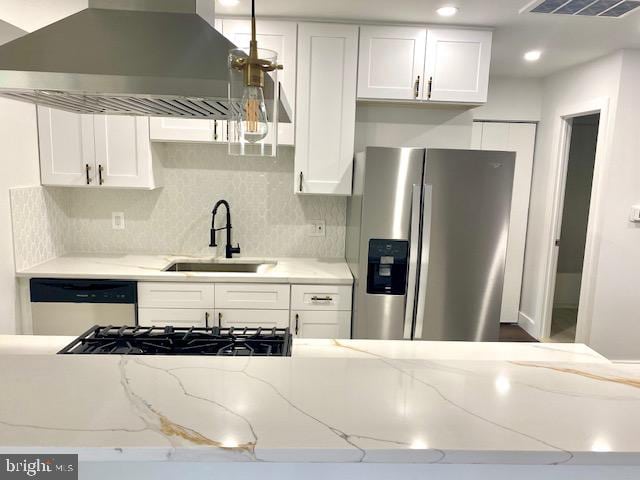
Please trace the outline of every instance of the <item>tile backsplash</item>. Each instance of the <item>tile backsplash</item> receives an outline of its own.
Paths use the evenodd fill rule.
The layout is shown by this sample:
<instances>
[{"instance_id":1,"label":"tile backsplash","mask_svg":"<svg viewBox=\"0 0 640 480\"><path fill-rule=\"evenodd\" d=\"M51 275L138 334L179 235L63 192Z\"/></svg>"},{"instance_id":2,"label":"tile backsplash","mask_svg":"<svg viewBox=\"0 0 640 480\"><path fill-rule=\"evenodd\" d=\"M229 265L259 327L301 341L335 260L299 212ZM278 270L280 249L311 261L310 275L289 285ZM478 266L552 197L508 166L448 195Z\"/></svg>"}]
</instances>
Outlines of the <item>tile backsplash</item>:
<instances>
[{"instance_id":1,"label":"tile backsplash","mask_svg":"<svg viewBox=\"0 0 640 480\"><path fill-rule=\"evenodd\" d=\"M219 199L226 199L231 206L233 244L240 243L242 256L344 257L346 201L343 197L299 196L293 193L293 148L281 147L277 158L232 157L227 154L226 146L198 144L165 144L163 187L154 191L94 189L41 189L43 198L20 196L18 203L41 203L47 196L57 200L51 207L62 211L61 233L54 231L56 241L62 235L61 246L54 242L45 249L47 254L51 251L73 253L136 253L202 255L224 254L225 231L218 232L218 250L208 248L212 207ZM315 220L324 220L326 227L325 237L309 236L309 224ZM124 212L126 229L115 231L112 227L112 212ZM13 216L29 215L34 206L17 205ZM224 226L226 212L221 208L216 219L216 227ZM18 218L13 221L20 226L29 220ZM26 255L25 263L29 263L35 255Z\"/></svg>"},{"instance_id":2,"label":"tile backsplash","mask_svg":"<svg viewBox=\"0 0 640 480\"><path fill-rule=\"evenodd\" d=\"M69 208L66 192L61 189L46 189L39 186L33 187L23 187L10 189L10 196L12 216L12 226L14 243L15 263L17 270L25 269L66 253L66 242L69 236L69 221L65 212Z\"/></svg>"}]
</instances>

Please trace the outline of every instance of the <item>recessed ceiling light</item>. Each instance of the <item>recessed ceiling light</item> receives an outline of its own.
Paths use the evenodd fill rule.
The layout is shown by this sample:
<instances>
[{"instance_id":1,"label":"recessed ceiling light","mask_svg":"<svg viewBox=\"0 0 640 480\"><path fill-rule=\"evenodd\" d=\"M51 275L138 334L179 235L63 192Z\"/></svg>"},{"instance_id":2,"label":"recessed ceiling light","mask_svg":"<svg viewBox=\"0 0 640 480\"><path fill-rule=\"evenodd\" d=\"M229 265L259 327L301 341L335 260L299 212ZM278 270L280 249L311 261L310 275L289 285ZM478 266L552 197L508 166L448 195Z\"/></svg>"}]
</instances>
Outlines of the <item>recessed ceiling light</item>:
<instances>
[{"instance_id":1,"label":"recessed ceiling light","mask_svg":"<svg viewBox=\"0 0 640 480\"><path fill-rule=\"evenodd\" d=\"M238 5L239 4L239 0L218 0L221 5L224 6L233 7Z\"/></svg>"},{"instance_id":2,"label":"recessed ceiling light","mask_svg":"<svg viewBox=\"0 0 640 480\"><path fill-rule=\"evenodd\" d=\"M529 62L533 62L537 61L541 58L542 52L538 50L531 50L533 51L529 51L524 54L524 59Z\"/></svg>"},{"instance_id":3,"label":"recessed ceiling light","mask_svg":"<svg viewBox=\"0 0 640 480\"><path fill-rule=\"evenodd\" d=\"M441 16L448 17L452 16L456 14L458 10L459 9L453 6L445 6L438 9L437 8L437 13Z\"/></svg>"}]
</instances>

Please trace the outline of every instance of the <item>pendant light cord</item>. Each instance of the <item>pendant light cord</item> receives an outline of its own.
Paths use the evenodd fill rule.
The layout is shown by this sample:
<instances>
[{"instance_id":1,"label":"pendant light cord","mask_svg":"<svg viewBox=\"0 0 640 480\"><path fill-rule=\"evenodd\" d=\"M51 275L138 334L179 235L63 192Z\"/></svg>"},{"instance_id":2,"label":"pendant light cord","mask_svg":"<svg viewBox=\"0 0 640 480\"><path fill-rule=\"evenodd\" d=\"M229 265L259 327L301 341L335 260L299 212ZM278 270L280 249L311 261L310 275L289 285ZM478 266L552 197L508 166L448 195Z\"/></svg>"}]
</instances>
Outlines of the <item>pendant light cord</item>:
<instances>
[{"instance_id":1,"label":"pendant light cord","mask_svg":"<svg viewBox=\"0 0 640 480\"><path fill-rule=\"evenodd\" d=\"M252 15L251 13L252 19L252 40L255 41L256 41L256 35L255 16L255 0L252 0Z\"/></svg>"}]
</instances>

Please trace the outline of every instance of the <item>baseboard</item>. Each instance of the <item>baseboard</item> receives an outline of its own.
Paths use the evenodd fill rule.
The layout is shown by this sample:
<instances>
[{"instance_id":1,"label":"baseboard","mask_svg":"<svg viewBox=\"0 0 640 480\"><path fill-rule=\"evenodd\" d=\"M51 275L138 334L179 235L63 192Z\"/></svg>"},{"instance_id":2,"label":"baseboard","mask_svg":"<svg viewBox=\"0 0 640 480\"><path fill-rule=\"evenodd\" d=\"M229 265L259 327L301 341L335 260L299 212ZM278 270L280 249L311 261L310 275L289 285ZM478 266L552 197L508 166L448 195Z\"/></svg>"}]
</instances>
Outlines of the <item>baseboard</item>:
<instances>
[{"instance_id":1,"label":"baseboard","mask_svg":"<svg viewBox=\"0 0 640 480\"><path fill-rule=\"evenodd\" d=\"M538 340L540 340L536 326L536 322L532 318L520 311L518 314L518 323L520 327L524 329L527 333Z\"/></svg>"}]
</instances>

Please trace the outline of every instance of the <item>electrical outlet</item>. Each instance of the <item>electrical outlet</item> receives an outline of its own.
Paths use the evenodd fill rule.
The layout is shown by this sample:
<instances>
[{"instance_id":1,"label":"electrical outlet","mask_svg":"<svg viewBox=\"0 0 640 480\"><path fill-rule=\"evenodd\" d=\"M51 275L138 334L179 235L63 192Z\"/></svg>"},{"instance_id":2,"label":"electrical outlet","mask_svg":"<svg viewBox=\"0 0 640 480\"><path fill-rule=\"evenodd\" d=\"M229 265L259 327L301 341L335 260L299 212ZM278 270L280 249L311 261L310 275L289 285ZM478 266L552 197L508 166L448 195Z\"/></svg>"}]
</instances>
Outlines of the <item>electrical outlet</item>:
<instances>
[{"instance_id":1,"label":"electrical outlet","mask_svg":"<svg viewBox=\"0 0 640 480\"><path fill-rule=\"evenodd\" d=\"M124 212L112 212L112 229L117 230L124 230L125 228L125 221Z\"/></svg>"},{"instance_id":2,"label":"electrical outlet","mask_svg":"<svg viewBox=\"0 0 640 480\"><path fill-rule=\"evenodd\" d=\"M317 220L312 222L309 226L309 236L322 237L326 236L325 235L325 221L323 220Z\"/></svg>"}]
</instances>

